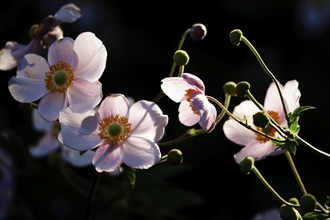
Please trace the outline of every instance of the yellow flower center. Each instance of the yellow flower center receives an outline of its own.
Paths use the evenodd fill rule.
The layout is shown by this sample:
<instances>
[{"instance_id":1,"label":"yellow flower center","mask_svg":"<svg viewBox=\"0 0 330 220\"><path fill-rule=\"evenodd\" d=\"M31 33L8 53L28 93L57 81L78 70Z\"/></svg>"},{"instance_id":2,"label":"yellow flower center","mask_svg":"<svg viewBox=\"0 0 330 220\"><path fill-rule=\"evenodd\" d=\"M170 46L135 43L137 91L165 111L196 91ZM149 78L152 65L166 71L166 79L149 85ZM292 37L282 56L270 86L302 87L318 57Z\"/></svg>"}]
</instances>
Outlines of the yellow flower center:
<instances>
[{"instance_id":1,"label":"yellow flower center","mask_svg":"<svg viewBox=\"0 0 330 220\"><path fill-rule=\"evenodd\" d=\"M131 130L131 125L126 117L117 114L114 116L112 115L103 119L99 124L98 128L99 132L98 134L100 138L110 144L117 143L126 139L129 134L130 134Z\"/></svg>"},{"instance_id":2,"label":"yellow flower center","mask_svg":"<svg viewBox=\"0 0 330 220\"><path fill-rule=\"evenodd\" d=\"M269 124L264 128L257 127L257 130L261 131L269 136L274 137L275 137L275 130L276 129L272 128ZM280 117L278 113L274 111L267 111L267 112L272 119L277 123L279 124L280 122ZM256 133L256 141L257 139L260 143L264 143L268 141L269 141L269 139L261 135Z\"/></svg>"},{"instance_id":3,"label":"yellow flower center","mask_svg":"<svg viewBox=\"0 0 330 220\"><path fill-rule=\"evenodd\" d=\"M62 61L59 62L51 66L49 72L46 72L46 77L45 79L46 87L49 91L54 92L62 92L62 93L66 92L69 87L71 86L74 79L74 74L71 65Z\"/></svg>"},{"instance_id":4,"label":"yellow flower center","mask_svg":"<svg viewBox=\"0 0 330 220\"><path fill-rule=\"evenodd\" d=\"M185 95L186 99L189 103L190 107L194 114L200 115L199 114L199 112L193 107L190 96L191 96L192 93L196 91L192 89L188 89L187 91L186 89L186 93Z\"/></svg>"}]
</instances>

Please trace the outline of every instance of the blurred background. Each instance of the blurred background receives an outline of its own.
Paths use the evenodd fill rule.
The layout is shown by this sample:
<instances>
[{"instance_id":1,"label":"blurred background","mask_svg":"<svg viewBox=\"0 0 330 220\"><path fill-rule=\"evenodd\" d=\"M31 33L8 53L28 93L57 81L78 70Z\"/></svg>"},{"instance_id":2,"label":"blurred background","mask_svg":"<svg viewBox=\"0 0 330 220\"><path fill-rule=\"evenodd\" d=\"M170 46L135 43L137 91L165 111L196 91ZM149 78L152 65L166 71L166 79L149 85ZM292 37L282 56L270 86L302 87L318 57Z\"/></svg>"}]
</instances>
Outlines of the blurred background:
<instances>
[{"instance_id":1,"label":"blurred background","mask_svg":"<svg viewBox=\"0 0 330 220\"><path fill-rule=\"evenodd\" d=\"M0 39L1 48L8 41L16 41L22 44L29 43L29 27L39 22L48 15L53 14L64 4L72 2L81 8L83 16L72 24L63 24L64 35L74 38L84 31L91 31L102 40L108 51L107 67L101 79L104 94L113 93L122 93L136 100L146 99L151 100L160 90L160 81L167 76L171 68L173 56L182 34L195 23L203 23L207 28L207 37L198 43L187 38L182 48L189 54L190 60L184 71L200 76L206 86L206 93L223 101L222 85L228 81L250 81L252 94L262 103L270 80L247 47L242 44L238 47L231 45L228 35L231 30L239 28L257 49L269 68L282 83L294 79L298 80L301 93L300 104L313 106L317 109L305 112L300 120L301 130L299 134L316 147L329 153L329 108L330 40L330 0L324 0L264 0L200 1L166 1L72 0L5 0L1 6ZM134 187L128 184L131 177L129 172L122 176L103 175L95 199L93 209L94 219L179 219L249 219L274 219L269 217L262 218L256 217L258 213L277 208L281 205L253 175L242 174L232 156L242 148L224 138L221 121L213 132L186 140L175 146L162 147L161 151L164 155L172 148L179 148L183 154L183 163L177 167L164 163L147 170L136 172L136 181ZM0 198L1 206L8 206L6 219L84 219L88 190L95 171L93 167L77 168L68 165L55 154L45 158L35 159L28 155L28 147L36 142L41 135L32 129L29 110L15 101L8 92L8 80L17 73L13 70L0 73L0 129L2 133L0 148L9 156L15 170L9 182L0 185L7 194L9 201ZM323 204L330 193L329 160L321 158L299 146L294 160L308 191L316 196ZM284 155L257 162L257 167L283 198L300 197L300 192ZM177 104L164 97L158 104L170 118L163 141L170 140L184 133L186 129L177 119ZM242 98L232 98L230 109L241 102ZM5 213L3 207L0 212Z\"/></svg>"}]
</instances>

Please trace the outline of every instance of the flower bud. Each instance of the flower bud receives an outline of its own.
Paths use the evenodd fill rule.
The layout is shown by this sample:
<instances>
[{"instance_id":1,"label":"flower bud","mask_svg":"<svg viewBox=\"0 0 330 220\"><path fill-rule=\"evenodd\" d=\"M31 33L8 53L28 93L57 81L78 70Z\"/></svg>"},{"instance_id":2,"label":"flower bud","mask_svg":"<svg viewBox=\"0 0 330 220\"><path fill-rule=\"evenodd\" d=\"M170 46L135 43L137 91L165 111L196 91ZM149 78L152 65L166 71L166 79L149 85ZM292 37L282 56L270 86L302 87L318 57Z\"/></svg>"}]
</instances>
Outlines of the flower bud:
<instances>
[{"instance_id":1,"label":"flower bud","mask_svg":"<svg viewBox=\"0 0 330 220\"><path fill-rule=\"evenodd\" d=\"M181 151L177 149L172 149L168 152L167 157L167 161L172 165L179 165L181 164L183 160L183 156Z\"/></svg>"},{"instance_id":2,"label":"flower bud","mask_svg":"<svg viewBox=\"0 0 330 220\"><path fill-rule=\"evenodd\" d=\"M223 91L227 94L234 96L236 96L236 83L231 81L228 82L223 85Z\"/></svg>"},{"instance_id":3,"label":"flower bud","mask_svg":"<svg viewBox=\"0 0 330 220\"><path fill-rule=\"evenodd\" d=\"M268 117L264 111L261 111L257 112L257 113L253 115L253 124L258 127L265 128L267 128L265 127L269 124L269 120L270 121Z\"/></svg>"},{"instance_id":4,"label":"flower bud","mask_svg":"<svg viewBox=\"0 0 330 220\"><path fill-rule=\"evenodd\" d=\"M305 212L309 212L313 211L316 207L316 197L315 199L314 195L310 194L307 194L303 195L300 199L300 203L301 207Z\"/></svg>"},{"instance_id":5,"label":"flower bud","mask_svg":"<svg viewBox=\"0 0 330 220\"><path fill-rule=\"evenodd\" d=\"M174 55L173 58L176 65L179 66L187 65L187 64L189 61L189 56L186 51L182 50L177 50Z\"/></svg>"},{"instance_id":6,"label":"flower bud","mask_svg":"<svg viewBox=\"0 0 330 220\"><path fill-rule=\"evenodd\" d=\"M243 35L242 31L238 29L234 29L236 30L232 30L229 35L230 42L236 46L240 46L239 45L241 41L241 39Z\"/></svg>"},{"instance_id":7,"label":"flower bud","mask_svg":"<svg viewBox=\"0 0 330 220\"><path fill-rule=\"evenodd\" d=\"M280 211L280 216L282 219L283 220L298 220L300 219L300 215L298 211L294 208L290 206L283 204L280 208L279 213Z\"/></svg>"},{"instance_id":8,"label":"flower bud","mask_svg":"<svg viewBox=\"0 0 330 220\"><path fill-rule=\"evenodd\" d=\"M249 156L247 157L243 160L241 161L239 165L241 172L245 174L249 174L252 169L254 166L254 159L251 157Z\"/></svg>"},{"instance_id":9,"label":"flower bud","mask_svg":"<svg viewBox=\"0 0 330 220\"><path fill-rule=\"evenodd\" d=\"M236 92L237 96L242 97L244 97L246 93L247 93L250 88L250 84L249 83L245 81L243 81L239 82L236 86Z\"/></svg>"},{"instance_id":10,"label":"flower bud","mask_svg":"<svg viewBox=\"0 0 330 220\"><path fill-rule=\"evenodd\" d=\"M204 25L200 23L196 23L192 25L190 33L190 38L191 36L192 40L196 41L200 41L204 39L207 34L207 30L205 26L206 25Z\"/></svg>"}]
</instances>

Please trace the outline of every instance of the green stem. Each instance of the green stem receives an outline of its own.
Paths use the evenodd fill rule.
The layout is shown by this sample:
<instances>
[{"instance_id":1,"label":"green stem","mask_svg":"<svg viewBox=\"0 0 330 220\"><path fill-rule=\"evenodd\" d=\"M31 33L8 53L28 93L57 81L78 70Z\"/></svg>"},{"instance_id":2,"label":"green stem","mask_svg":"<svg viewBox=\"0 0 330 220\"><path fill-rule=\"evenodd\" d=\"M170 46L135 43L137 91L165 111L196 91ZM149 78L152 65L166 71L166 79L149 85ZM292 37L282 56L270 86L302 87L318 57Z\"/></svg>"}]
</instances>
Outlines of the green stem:
<instances>
[{"instance_id":1,"label":"green stem","mask_svg":"<svg viewBox=\"0 0 330 220\"><path fill-rule=\"evenodd\" d=\"M285 154L290 166L294 176L301 190L301 191L304 195L307 194L306 188L305 187L296 167L292 158L290 152L286 151Z\"/></svg>"},{"instance_id":2,"label":"green stem","mask_svg":"<svg viewBox=\"0 0 330 220\"><path fill-rule=\"evenodd\" d=\"M89 195L88 196L87 207L85 219L87 220L91 220L92 214L92 206L96 190L101 178L101 173L97 172L96 172L93 179L92 185L90 189Z\"/></svg>"},{"instance_id":3,"label":"green stem","mask_svg":"<svg viewBox=\"0 0 330 220\"><path fill-rule=\"evenodd\" d=\"M281 197L272 187L264 178L255 166L254 167L253 165L252 170L254 173L262 183L272 194L277 200L283 204L284 204L294 207L299 207L299 205L291 203L288 202Z\"/></svg>"},{"instance_id":4,"label":"green stem","mask_svg":"<svg viewBox=\"0 0 330 220\"><path fill-rule=\"evenodd\" d=\"M326 159L330 159L330 154L322 151L316 148L312 145L310 144L302 138L300 136L296 135L297 140L301 142L302 143L304 144L302 145L312 152Z\"/></svg>"},{"instance_id":5,"label":"green stem","mask_svg":"<svg viewBox=\"0 0 330 220\"><path fill-rule=\"evenodd\" d=\"M159 143L158 145L161 146L167 146L179 143L180 142L189 138L202 134L206 132L206 130L202 129L197 129L191 128L193 129L188 129L185 133L178 137L172 140L164 142Z\"/></svg>"},{"instance_id":6,"label":"green stem","mask_svg":"<svg viewBox=\"0 0 330 220\"><path fill-rule=\"evenodd\" d=\"M280 88L278 80L275 77L272 73L268 68L257 51L254 47L248 40L248 39L243 36L242 35L241 39L249 48L253 53L264 70L272 80L275 84L277 89L278 90L282 105L286 118L289 124L289 122L288 113L286 108L282 92Z\"/></svg>"},{"instance_id":7,"label":"green stem","mask_svg":"<svg viewBox=\"0 0 330 220\"><path fill-rule=\"evenodd\" d=\"M227 110L230 104L231 96L231 95L227 93L225 93L225 97L224 106ZM221 109L221 111L219 115L217 116L216 123L217 124L221 121L226 114L226 111L223 109Z\"/></svg>"}]
</instances>

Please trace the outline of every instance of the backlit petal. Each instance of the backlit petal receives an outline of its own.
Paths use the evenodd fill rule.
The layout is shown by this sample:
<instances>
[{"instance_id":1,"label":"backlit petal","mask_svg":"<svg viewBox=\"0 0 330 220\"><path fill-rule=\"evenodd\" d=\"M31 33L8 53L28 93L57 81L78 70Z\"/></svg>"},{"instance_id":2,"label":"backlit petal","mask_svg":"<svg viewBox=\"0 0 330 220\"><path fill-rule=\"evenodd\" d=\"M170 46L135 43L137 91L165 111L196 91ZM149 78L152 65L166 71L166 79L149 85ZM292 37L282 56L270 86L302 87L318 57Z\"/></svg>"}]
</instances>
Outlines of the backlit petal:
<instances>
[{"instance_id":1,"label":"backlit petal","mask_svg":"<svg viewBox=\"0 0 330 220\"><path fill-rule=\"evenodd\" d=\"M48 57L48 61L50 65L54 65L60 61L70 64L73 70L75 71L77 66L78 60L77 53L73 50L74 40L68 37L64 37L63 39L58 40L51 44L49 48Z\"/></svg>"},{"instance_id":2,"label":"backlit petal","mask_svg":"<svg viewBox=\"0 0 330 220\"><path fill-rule=\"evenodd\" d=\"M62 22L72 23L73 22L80 18L82 16L81 11L81 9L74 4L72 2L61 7L54 16L56 19Z\"/></svg>"},{"instance_id":3,"label":"backlit petal","mask_svg":"<svg viewBox=\"0 0 330 220\"><path fill-rule=\"evenodd\" d=\"M49 121L53 121L57 120L59 116L59 112L65 108L68 104L67 99L64 93L48 93L48 94L41 98L41 99L38 105L38 111L40 115L40 116Z\"/></svg>"},{"instance_id":4,"label":"backlit petal","mask_svg":"<svg viewBox=\"0 0 330 220\"><path fill-rule=\"evenodd\" d=\"M251 142L243 148L236 154L234 156L236 163L239 163L248 156L251 156L255 161L263 159L269 154L275 150L274 145L273 146L272 142L268 141L264 143L261 143L256 140L252 142Z\"/></svg>"},{"instance_id":5,"label":"backlit petal","mask_svg":"<svg viewBox=\"0 0 330 220\"><path fill-rule=\"evenodd\" d=\"M172 100L177 103L182 101L186 99L185 94L186 94L186 90L190 89L194 89L196 88L188 83L187 82L187 81L180 77L167 77L169 78L164 78L162 81L161 88L166 95Z\"/></svg>"},{"instance_id":6,"label":"backlit petal","mask_svg":"<svg viewBox=\"0 0 330 220\"><path fill-rule=\"evenodd\" d=\"M120 94L113 94L111 95L106 97L102 102L98 110L99 113L101 118L104 118L109 116L118 114L122 116L127 116L129 107L130 105L128 100L124 95Z\"/></svg>"},{"instance_id":7,"label":"backlit petal","mask_svg":"<svg viewBox=\"0 0 330 220\"><path fill-rule=\"evenodd\" d=\"M246 145L250 142L256 139L256 134L250 130L246 128L234 120L232 119L231 119L224 122L223 129L224 135L230 140L235 143L239 145Z\"/></svg>"},{"instance_id":8,"label":"backlit petal","mask_svg":"<svg viewBox=\"0 0 330 220\"><path fill-rule=\"evenodd\" d=\"M60 147L60 143L56 137L54 137L52 133L46 133L35 146L32 146L29 150L31 154L32 155L36 157L41 157L46 156Z\"/></svg>"},{"instance_id":9,"label":"backlit petal","mask_svg":"<svg viewBox=\"0 0 330 220\"><path fill-rule=\"evenodd\" d=\"M104 171L108 172L112 172L116 170L122 164L123 160L123 151L122 146L104 144L104 145L101 146L97 148L96 152L92 161L93 164L98 172L102 172Z\"/></svg>"},{"instance_id":10,"label":"backlit petal","mask_svg":"<svg viewBox=\"0 0 330 220\"><path fill-rule=\"evenodd\" d=\"M191 107L189 102L185 101L184 101L180 103L179 108L179 120L182 124L186 126L190 126L194 125L199 122L200 118L200 115L197 114L192 111Z\"/></svg>"}]
</instances>

